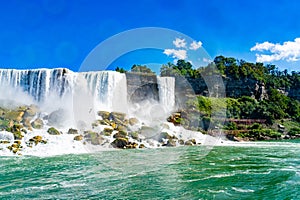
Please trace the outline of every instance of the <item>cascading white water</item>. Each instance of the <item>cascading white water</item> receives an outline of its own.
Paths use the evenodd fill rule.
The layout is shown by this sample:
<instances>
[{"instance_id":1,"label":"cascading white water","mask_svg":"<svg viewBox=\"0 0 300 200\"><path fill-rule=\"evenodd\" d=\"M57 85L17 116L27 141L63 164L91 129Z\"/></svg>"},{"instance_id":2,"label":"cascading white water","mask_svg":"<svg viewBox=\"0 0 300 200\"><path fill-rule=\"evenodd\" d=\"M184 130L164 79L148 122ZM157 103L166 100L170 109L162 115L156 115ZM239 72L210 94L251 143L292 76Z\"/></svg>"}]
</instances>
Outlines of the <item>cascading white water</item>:
<instances>
[{"instance_id":1,"label":"cascading white water","mask_svg":"<svg viewBox=\"0 0 300 200\"><path fill-rule=\"evenodd\" d=\"M91 92L97 107L99 109L111 111L118 111L127 113L127 91L126 78L125 74L120 73L112 71L103 71L99 72L85 72L80 74L86 79L86 83L89 90Z\"/></svg>"},{"instance_id":2,"label":"cascading white water","mask_svg":"<svg viewBox=\"0 0 300 200\"><path fill-rule=\"evenodd\" d=\"M171 77L159 77L158 75L157 79L159 91L159 100L162 107L168 112L172 111L174 109L175 103L175 78Z\"/></svg>"},{"instance_id":3,"label":"cascading white water","mask_svg":"<svg viewBox=\"0 0 300 200\"><path fill-rule=\"evenodd\" d=\"M0 69L0 86L8 86L12 88L20 88L26 93L33 97L36 101L40 102L44 101L48 97L54 94L60 97L62 97L72 92L74 77L74 73L69 70L60 68L58 69L48 69L26 70L2 69ZM5 97L5 94L1 94L1 96Z\"/></svg>"},{"instance_id":4,"label":"cascading white water","mask_svg":"<svg viewBox=\"0 0 300 200\"><path fill-rule=\"evenodd\" d=\"M127 90L126 75L124 74L113 71L85 72L76 73L66 69L59 68L57 69L44 69L26 70L0 69L0 86L8 86L11 88L19 88L32 97L37 102L44 102L48 100L46 103L54 104L58 105L62 102L71 107L74 102L74 98L81 98L84 100L75 102L75 106L80 106L84 107L84 103L89 110L93 107L94 111L100 110L117 111L128 113ZM175 79L171 77L157 77L157 80L159 92L159 103L168 113L174 108L175 100L175 96L174 92L175 88ZM6 94L2 92L0 98L5 98ZM73 103L71 98L73 94Z\"/></svg>"}]
</instances>

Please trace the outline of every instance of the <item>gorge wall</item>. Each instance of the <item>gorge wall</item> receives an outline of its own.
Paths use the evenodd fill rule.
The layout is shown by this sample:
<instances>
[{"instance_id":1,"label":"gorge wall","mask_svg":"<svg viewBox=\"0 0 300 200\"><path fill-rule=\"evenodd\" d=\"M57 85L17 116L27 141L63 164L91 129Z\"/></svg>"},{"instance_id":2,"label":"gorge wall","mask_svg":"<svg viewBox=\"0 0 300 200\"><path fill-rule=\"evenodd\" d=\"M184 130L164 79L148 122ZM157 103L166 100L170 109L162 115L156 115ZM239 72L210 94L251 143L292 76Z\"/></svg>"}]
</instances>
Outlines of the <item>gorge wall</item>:
<instances>
[{"instance_id":1,"label":"gorge wall","mask_svg":"<svg viewBox=\"0 0 300 200\"><path fill-rule=\"evenodd\" d=\"M268 90L265 85L265 84L259 81L252 79L241 79L239 80L223 77L223 80L226 92L226 97L238 98L242 96L250 96L258 100L268 99ZM206 96L208 96L208 89L206 84L203 78L191 79L193 78L187 78L188 81L196 94ZM290 88L283 89L279 90L286 95L292 98L296 99L300 101L300 88L295 86Z\"/></svg>"}]
</instances>

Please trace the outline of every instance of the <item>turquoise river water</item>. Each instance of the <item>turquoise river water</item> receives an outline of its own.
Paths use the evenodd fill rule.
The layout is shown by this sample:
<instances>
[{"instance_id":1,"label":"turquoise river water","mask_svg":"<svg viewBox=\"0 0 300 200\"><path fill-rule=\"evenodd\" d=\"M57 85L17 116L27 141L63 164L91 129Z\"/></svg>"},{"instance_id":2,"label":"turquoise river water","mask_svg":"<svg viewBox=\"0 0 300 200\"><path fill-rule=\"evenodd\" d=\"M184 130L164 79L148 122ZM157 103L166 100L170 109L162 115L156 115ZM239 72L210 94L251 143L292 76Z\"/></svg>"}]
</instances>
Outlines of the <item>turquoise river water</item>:
<instances>
[{"instance_id":1,"label":"turquoise river water","mask_svg":"<svg viewBox=\"0 0 300 200\"><path fill-rule=\"evenodd\" d=\"M286 142L254 143L250 145L216 146L208 152L207 147L201 146L137 150L119 150L105 151L94 154L65 155L50 157L28 157L24 156L12 157L0 157L0 199L300 199L300 143L295 142Z\"/></svg>"}]
</instances>

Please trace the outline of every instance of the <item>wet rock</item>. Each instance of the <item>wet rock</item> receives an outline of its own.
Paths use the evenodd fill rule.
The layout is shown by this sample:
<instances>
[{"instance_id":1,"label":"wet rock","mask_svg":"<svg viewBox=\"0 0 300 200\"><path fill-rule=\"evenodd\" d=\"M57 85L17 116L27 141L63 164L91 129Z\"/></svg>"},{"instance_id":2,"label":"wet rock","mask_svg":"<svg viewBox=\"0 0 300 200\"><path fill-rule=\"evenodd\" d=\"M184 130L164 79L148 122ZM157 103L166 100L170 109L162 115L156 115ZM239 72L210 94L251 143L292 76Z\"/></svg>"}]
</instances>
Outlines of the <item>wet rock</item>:
<instances>
[{"instance_id":1,"label":"wet rock","mask_svg":"<svg viewBox=\"0 0 300 200\"><path fill-rule=\"evenodd\" d=\"M107 119L103 119L105 120L99 120L96 122L94 122L98 124L96 125L100 124L101 125L105 125L110 126L111 124L111 122Z\"/></svg>"},{"instance_id":2,"label":"wet rock","mask_svg":"<svg viewBox=\"0 0 300 200\"><path fill-rule=\"evenodd\" d=\"M14 142L13 144L7 147L7 149L8 149L14 153L15 154L23 148L21 145L21 142Z\"/></svg>"},{"instance_id":3,"label":"wet rock","mask_svg":"<svg viewBox=\"0 0 300 200\"><path fill-rule=\"evenodd\" d=\"M75 141L79 141L83 140L83 136L82 135L78 135L74 137L74 139Z\"/></svg>"},{"instance_id":4,"label":"wet rock","mask_svg":"<svg viewBox=\"0 0 300 200\"><path fill-rule=\"evenodd\" d=\"M160 134L160 138L158 139L163 139L161 138L166 139L171 139L174 137L172 136L168 133L167 132L163 132L161 133Z\"/></svg>"},{"instance_id":5,"label":"wet rock","mask_svg":"<svg viewBox=\"0 0 300 200\"><path fill-rule=\"evenodd\" d=\"M136 140L140 139L139 138L139 136L138 132L130 132L129 135L130 137Z\"/></svg>"},{"instance_id":6,"label":"wet rock","mask_svg":"<svg viewBox=\"0 0 300 200\"><path fill-rule=\"evenodd\" d=\"M175 147L176 145L176 140L172 139L170 139L166 142L168 143L164 146L172 147Z\"/></svg>"},{"instance_id":7,"label":"wet rock","mask_svg":"<svg viewBox=\"0 0 300 200\"><path fill-rule=\"evenodd\" d=\"M111 111L110 116L112 120L117 120L124 121L126 114L125 113L117 112L112 112Z\"/></svg>"},{"instance_id":8,"label":"wet rock","mask_svg":"<svg viewBox=\"0 0 300 200\"><path fill-rule=\"evenodd\" d=\"M117 128L118 131L126 131L128 129L126 127L122 125L118 125Z\"/></svg>"},{"instance_id":9,"label":"wet rock","mask_svg":"<svg viewBox=\"0 0 300 200\"><path fill-rule=\"evenodd\" d=\"M128 136L127 132L123 131L121 131L117 132L117 133L113 135L113 138L126 138Z\"/></svg>"},{"instance_id":10,"label":"wet rock","mask_svg":"<svg viewBox=\"0 0 300 200\"><path fill-rule=\"evenodd\" d=\"M113 130L114 129L108 128L104 128L103 133L103 135L108 136L110 136L112 134Z\"/></svg>"},{"instance_id":11,"label":"wet rock","mask_svg":"<svg viewBox=\"0 0 300 200\"><path fill-rule=\"evenodd\" d=\"M36 129L42 129L44 124L42 120L38 118L39 119L34 120L31 124L32 127Z\"/></svg>"},{"instance_id":12,"label":"wet rock","mask_svg":"<svg viewBox=\"0 0 300 200\"><path fill-rule=\"evenodd\" d=\"M185 141L184 143L184 140L180 139L179 141L178 139L178 143L181 145L184 145Z\"/></svg>"},{"instance_id":13,"label":"wet rock","mask_svg":"<svg viewBox=\"0 0 300 200\"><path fill-rule=\"evenodd\" d=\"M177 126L178 125L180 125L182 120L181 115L181 113L177 112L175 113L174 113L170 116L167 118L167 121L172 123Z\"/></svg>"},{"instance_id":14,"label":"wet rock","mask_svg":"<svg viewBox=\"0 0 300 200\"><path fill-rule=\"evenodd\" d=\"M139 122L140 121L136 118L130 118L129 120L129 124L132 126L138 124Z\"/></svg>"},{"instance_id":15,"label":"wet rock","mask_svg":"<svg viewBox=\"0 0 300 200\"><path fill-rule=\"evenodd\" d=\"M68 134L78 134L78 130L76 129L71 128L68 130Z\"/></svg>"},{"instance_id":16,"label":"wet rock","mask_svg":"<svg viewBox=\"0 0 300 200\"><path fill-rule=\"evenodd\" d=\"M24 114L24 112L23 111L13 110L11 111L10 111L6 113L5 114L4 118L10 120L12 120L16 122L21 122L23 118L22 118Z\"/></svg>"},{"instance_id":17,"label":"wet rock","mask_svg":"<svg viewBox=\"0 0 300 200\"><path fill-rule=\"evenodd\" d=\"M24 115L26 117L31 117L32 118L33 117L38 113L39 109L37 106L32 104L31 106L30 104L30 106L26 108Z\"/></svg>"},{"instance_id":18,"label":"wet rock","mask_svg":"<svg viewBox=\"0 0 300 200\"><path fill-rule=\"evenodd\" d=\"M140 148L145 148L145 145L144 144L140 144L139 147Z\"/></svg>"},{"instance_id":19,"label":"wet rock","mask_svg":"<svg viewBox=\"0 0 300 200\"><path fill-rule=\"evenodd\" d=\"M46 144L48 142L45 140L43 140L42 136L37 135L37 136L32 137L34 138L29 139L29 143L28 146L32 145L34 143L36 146L39 142L40 143Z\"/></svg>"},{"instance_id":20,"label":"wet rock","mask_svg":"<svg viewBox=\"0 0 300 200\"><path fill-rule=\"evenodd\" d=\"M126 146L127 144L128 146L128 139L126 138L118 138L114 140L111 144L114 148L125 148Z\"/></svg>"},{"instance_id":21,"label":"wet rock","mask_svg":"<svg viewBox=\"0 0 300 200\"><path fill-rule=\"evenodd\" d=\"M86 141L91 142L91 144L95 145L99 145L103 143L104 139L104 138L97 133L92 131L85 131L84 134L85 134L84 137L86 140Z\"/></svg>"},{"instance_id":22,"label":"wet rock","mask_svg":"<svg viewBox=\"0 0 300 200\"><path fill-rule=\"evenodd\" d=\"M24 126L28 128L30 130L32 130L32 127L31 122L32 118L30 117L25 117L27 118L23 118L23 122Z\"/></svg>"},{"instance_id":23,"label":"wet rock","mask_svg":"<svg viewBox=\"0 0 300 200\"><path fill-rule=\"evenodd\" d=\"M124 147L127 149L133 149L138 147L138 144L134 142L128 142L128 144Z\"/></svg>"},{"instance_id":24,"label":"wet rock","mask_svg":"<svg viewBox=\"0 0 300 200\"><path fill-rule=\"evenodd\" d=\"M98 116L102 117L103 120L108 119L109 119L110 115L110 112L106 111L99 111L97 112Z\"/></svg>"},{"instance_id":25,"label":"wet rock","mask_svg":"<svg viewBox=\"0 0 300 200\"><path fill-rule=\"evenodd\" d=\"M23 138L24 137L21 131L23 127L23 125L19 124L15 124L10 128L5 129L9 132L13 133L15 139L18 140Z\"/></svg>"},{"instance_id":26,"label":"wet rock","mask_svg":"<svg viewBox=\"0 0 300 200\"><path fill-rule=\"evenodd\" d=\"M51 135L60 135L60 132L56 129L53 127L50 128L46 131Z\"/></svg>"},{"instance_id":27,"label":"wet rock","mask_svg":"<svg viewBox=\"0 0 300 200\"><path fill-rule=\"evenodd\" d=\"M184 145L191 146L196 145L196 140L195 139L191 139L189 140L184 143Z\"/></svg>"}]
</instances>

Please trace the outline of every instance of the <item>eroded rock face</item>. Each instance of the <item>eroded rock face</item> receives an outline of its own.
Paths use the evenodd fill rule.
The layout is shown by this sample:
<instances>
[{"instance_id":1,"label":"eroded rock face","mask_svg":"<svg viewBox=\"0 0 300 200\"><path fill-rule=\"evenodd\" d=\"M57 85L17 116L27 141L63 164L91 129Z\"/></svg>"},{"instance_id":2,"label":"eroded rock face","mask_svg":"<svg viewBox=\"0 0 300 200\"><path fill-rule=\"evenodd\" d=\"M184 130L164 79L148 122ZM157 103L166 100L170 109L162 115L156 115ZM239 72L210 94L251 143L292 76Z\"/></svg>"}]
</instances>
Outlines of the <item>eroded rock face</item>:
<instances>
[{"instance_id":1,"label":"eroded rock face","mask_svg":"<svg viewBox=\"0 0 300 200\"><path fill-rule=\"evenodd\" d=\"M159 99L159 93L158 88L157 79L156 75L145 73L147 74L139 73L134 73L128 72L127 74L126 72L127 89L128 97L129 101L134 103L141 102L141 101L153 99L153 100L158 101Z\"/></svg>"},{"instance_id":2,"label":"eroded rock face","mask_svg":"<svg viewBox=\"0 0 300 200\"><path fill-rule=\"evenodd\" d=\"M237 98L243 96L251 96L256 99L258 100L262 100L268 98L267 91L265 87L264 83L258 81L250 78L245 79L235 80L232 79L227 77L223 77L223 81L225 88L226 96L229 97ZM204 80L203 78L194 79L190 78L187 78L187 80L191 85L192 89L194 90L194 94L200 95L207 96L209 92L208 91L207 84ZM210 94L210 96L216 96L219 94ZM178 94L180 92L180 88L176 90L178 90ZM208 81L210 80L205 80Z\"/></svg>"}]
</instances>

